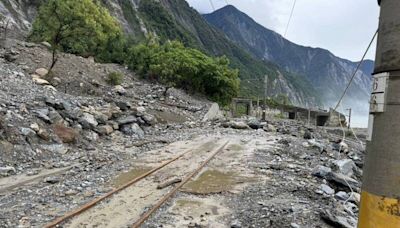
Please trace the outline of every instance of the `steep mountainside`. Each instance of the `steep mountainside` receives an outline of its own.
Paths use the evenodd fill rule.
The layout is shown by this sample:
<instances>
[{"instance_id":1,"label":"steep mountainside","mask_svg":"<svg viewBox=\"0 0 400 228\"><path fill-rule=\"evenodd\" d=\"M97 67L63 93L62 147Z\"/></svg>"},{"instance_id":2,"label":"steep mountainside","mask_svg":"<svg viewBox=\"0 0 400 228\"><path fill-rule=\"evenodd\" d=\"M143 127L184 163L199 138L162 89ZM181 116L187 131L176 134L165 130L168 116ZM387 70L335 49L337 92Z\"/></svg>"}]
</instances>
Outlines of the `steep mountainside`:
<instances>
[{"instance_id":1,"label":"steep mountainside","mask_svg":"<svg viewBox=\"0 0 400 228\"><path fill-rule=\"evenodd\" d=\"M264 95L264 78L266 74L269 80L268 87L269 95L286 94L294 104L306 106L313 106L320 103L318 93L312 89L311 83L306 79L300 80L295 74L286 72L274 64L259 60L252 54L242 49L231 41L220 31L207 23L205 19L195 10L190 7L184 0L162 0L158 1L152 0L102 0L101 2L109 9L113 16L119 20L125 31L138 41L142 40L150 34L156 34L161 40L174 39L180 40L189 46L197 48L202 50L209 54L217 56L226 55L231 61L233 67L240 69L240 76L242 80L242 95L255 97ZM15 0L0 0L0 12L13 20L15 31L21 31L26 35L34 18L37 7L41 1Z\"/></svg>"},{"instance_id":2,"label":"steep mountainside","mask_svg":"<svg viewBox=\"0 0 400 228\"><path fill-rule=\"evenodd\" d=\"M313 48L301 46L293 43L285 39L280 35L262 26L233 6L227 6L210 14L204 15L207 21L224 32L229 39L253 54L260 59L264 59L275 63L287 70L306 77L312 84L315 89L320 93L325 104L330 105L337 100L347 83L357 64L353 62L334 56L331 52L320 48ZM371 71L372 61L365 61L352 86L348 95L347 104L354 103L353 101L360 101L365 103L369 97L371 79L370 75Z\"/></svg>"}]
</instances>

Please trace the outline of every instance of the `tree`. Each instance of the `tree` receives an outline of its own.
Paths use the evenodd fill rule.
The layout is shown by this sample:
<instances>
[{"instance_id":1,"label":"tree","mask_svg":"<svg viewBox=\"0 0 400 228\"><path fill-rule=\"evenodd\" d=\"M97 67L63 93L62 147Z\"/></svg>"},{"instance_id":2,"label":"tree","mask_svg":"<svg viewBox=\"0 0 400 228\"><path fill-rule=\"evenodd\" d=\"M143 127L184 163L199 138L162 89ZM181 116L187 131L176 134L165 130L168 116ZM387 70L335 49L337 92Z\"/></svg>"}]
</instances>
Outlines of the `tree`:
<instances>
[{"instance_id":1,"label":"tree","mask_svg":"<svg viewBox=\"0 0 400 228\"><path fill-rule=\"evenodd\" d=\"M30 39L35 42L48 41L52 46L52 62L50 68L51 71L58 60L57 51L62 51L85 56L100 56L100 60L116 57L112 53L115 47L116 41L122 42L122 31L116 20L112 17L106 9L93 0L49 0L40 7L39 11L34 23Z\"/></svg>"},{"instance_id":2,"label":"tree","mask_svg":"<svg viewBox=\"0 0 400 228\"><path fill-rule=\"evenodd\" d=\"M169 41L160 46L157 42L151 41L144 44L140 44L131 48L129 51L128 66L144 77L151 80L157 80L168 87L175 87L182 88L189 92L197 92L207 95L211 99L225 105L229 103L233 97L237 96L239 89L238 71L229 68L229 60L225 57L214 58L206 55L200 51L192 48L186 48L182 43L175 41Z\"/></svg>"}]
</instances>

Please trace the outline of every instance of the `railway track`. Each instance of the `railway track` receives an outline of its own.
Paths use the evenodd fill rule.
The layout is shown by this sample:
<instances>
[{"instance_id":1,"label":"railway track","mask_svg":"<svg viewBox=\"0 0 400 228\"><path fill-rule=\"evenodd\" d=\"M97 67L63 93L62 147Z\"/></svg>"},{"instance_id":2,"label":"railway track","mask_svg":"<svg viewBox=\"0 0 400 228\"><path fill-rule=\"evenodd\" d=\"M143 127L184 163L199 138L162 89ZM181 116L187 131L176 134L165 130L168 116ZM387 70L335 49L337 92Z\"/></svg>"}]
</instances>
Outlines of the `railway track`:
<instances>
[{"instance_id":1,"label":"railway track","mask_svg":"<svg viewBox=\"0 0 400 228\"><path fill-rule=\"evenodd\" d=\"M202 143L199 147L189 149L178 155L166 161L108 193L56 219L45 226L47 228L56 227L60 225L64 227L114 227L124 226L139 227L183 186L201 171L215 156L223 151L229 141L213 140ZM154 180L161 176L172 176L180 176L182 181L172 187L168 187L164 189L157 189L157 184ZM194 163L200 163L197 167L193 169ZM145 210L147 208L151 209Z\"/></svg>"}]
</instances>

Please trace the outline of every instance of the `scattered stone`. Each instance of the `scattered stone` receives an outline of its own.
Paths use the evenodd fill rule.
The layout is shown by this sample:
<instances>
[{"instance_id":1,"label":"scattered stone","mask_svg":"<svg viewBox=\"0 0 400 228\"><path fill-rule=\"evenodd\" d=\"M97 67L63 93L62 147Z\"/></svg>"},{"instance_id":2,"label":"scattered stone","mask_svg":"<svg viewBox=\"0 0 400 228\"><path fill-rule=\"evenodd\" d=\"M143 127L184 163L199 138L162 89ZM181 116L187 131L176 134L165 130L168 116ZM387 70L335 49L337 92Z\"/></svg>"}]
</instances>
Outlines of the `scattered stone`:
<instances>
[{"instance_id":1,"label":"scattered stone","mask_svg":"<svg viewBox=\"0 0 400 228\"><path fill-rule=\"evenodd\" d=\"M26 128L22 127L20 130L22 134L22 135L27 136L35 136L36 134L36 132L30 128Z\"/></svg>"},{"instance_id":2,"label":"scattered stone","mask_svg":"<svg viewBox=\"0 0 400 228\"><path fill-rule=\"evenodd\" d=\"M52 46L49 42L43 41L45 42L41 42L41 46L42 45L47 48L50 49L52 48Z\"/></svg>"},{"instance_id":3,"label":"scattered stone","mask_svg":"<svg viewBox=\"0 0 400 228\"><path fill-rule=\"evenodd\" d=\"M103 126L99 126L96 128L96 132L100 134L101 135L110 135L114 130L114 128L112 126L108 125L101 125Z\"/></svg>"},{"instance_id":4,"label":"scattered stone","mask_svg":"<svg viewBox=\"0 0 400 228\"><path fill-rule=\"evenodd\" d=\"M175 184L178 183L182 182L182 179L178 178L173 178L173 179L165 181L166 182L160 183L157 187L157 189L163 189L170 186Z\"/></svg>"},{"instance_id":5,"label":"scattered stone","mask_svg":"<svg viewBox=\"0 0 400 228\"><path fill-rule=\"evenodd\" d=\"M234 220L231 224L231 228L242 228L242 225L240 221L238 220Z\"/></svg>"},{"instance_id":6,"label":"scattered stone","mask_svg":"<svg viewBox=\"0 0 400 228\"><path fill-rule=\"evenodd\" d=\"M49 72L47 69L43 68L39 68L35 70L35 74L41 77L42 78L46 76Z\"/></svg>"},{"instance_id":7,"label":"scattered stone","mask_svg":"<svg viewBox=\"0 0 400 228\"><path fill-rule=\"evenodd\" d=\"M78 135L74 129L63 126L65 125L60 124L56 124L53 128L54 129L54 133L60 138L63 143L74 143L76 140Z\"/></svg>"},{"instance_id":8,"label":"scattered stone","mask_svg":"<svg viewBox=\"0 0 400 228\"><path fill-rule=\"evenodd\" d=\"M47 123L51 123L51 121L48 115L49 114L49 110L46 108L42 108L44 109L39 109L34 111L34 112L37 116L39 118L45 122Z\"/></svg>"},{"instance_id":9,"label":"scattered stone","mask_svg":"<svg viewBox=\"0 0 400 228\"><path fill-rule=\"evenodd\" d=\"M320 165L319 165L315 167L312 172L312 175L319 177L324 178L330 173L332 172L331 168Z\"/></svg>"},{"instance_id":10,"label":"scattered stone","mask_svg":"<svg viewBox=\"0 0 400 228\"><path fill-rule=\"evenodd\" d=\"M12 175L16 173L16 169L15 168L10 166L5 166L7 167L0 167L0 175L3 176L7 176Z\"/></svg>"},{"instance_id":11,"label":"scattered stone","mask_svg":"<svg viewBox=\"0 0 400 228\"><path fill-rule=\"evenodd\" d=\"M121 128L121 130L124 134L132 136L137 136L139 138L143 138L145 134L144 132L137 123L132 123L134 124L123 125Z\"/></svg>"},{"instance_id":12,"label":"scattered stone","mask_svg":"<svg viewBox=\"0 0 400 228\"><path fill-rule=\"evenodd\" d=\"M124 95L126 94L126 90L120 85L116 85L113 89L113 91L119 94L120 95Z\"/></svg>"},{"instance_id":13,"label":"scattered stone","mask_svg":"<svg viewBox=\"0 0 400 228\"><path fill-rule=\"evenodd\" d=\"M348 176L352 176L353 174L353 168L356 167L355 163L350 159L344 159L342 160L337 160L333 162L333 170L340 173L345 175Z\"/></svg>"},{"instance_id":14,"label":"scattered stone","mask_svg":"<svg viewBox=\"0 0 400 228\"><path fill-rule=\"evenodd\" d=\"M355 224L353 224L349 223L349 219L343 216L336 216L331 213L331 212L325 210L321 212L321 217L328 223L335 226L335 227L348 228L354 228L355 226Z\"/></svg>"},{"instance_id":15,"label":"scattered stone","mask_svg":"<svg viewBox=\"0 0 400 228\"><path fill-rule=\"evenodd\" d=\"M343 174L332 172L326 176L327 180L328 180L333 183L338 184L342 186L346 187L350 190L352 189L354 190L358 188L359 188L360 185L358 181L354 179Z\"/></svg>"},{"instance_id":16,"label":"scattered stone","mask_svg":"<svg viewBox=\"0 0 400 228\"><path fill-rule=\"evenodd\" d=\"M304 132L303 138L307 140L313 139L312 133L311 132L307 130L307 131Z\"/></svg>"},{"instance_id":17,"label":"scattered stone","mask_svg":"<svg viewBox=\"0 0 400 228\"><path fill-rule=\"evenodd\" d=\"M42 139L46 141L49 141L50 139L50 134L46 129L42 128L41 127L37 133L38 136Z\"/></svg>"},{"instance_id":18,"label":"scattered stone","mask_svg":"<svg viewBox=\"0 0 400 228\"><path fill-rule=\"evenodd\" d=\"M61 181L59 177L53 176L51 176L44 179L45 184L46 183L53 184L59 183Z\"/></svg>"},{"instance_id":19,"label":"scattered stone","mask_svg":"<svg viewBox=\"0 0 400 228\"><path fill-rule=\"evenodd\" d=\"M134 116L123 116L125 117L121 117L116 120L116 121L120 126L123 125L134 123L138 122L137 121L137 118Z\"/></svg>"},{"instance_id":20,"label":"scattered stone","mask_svg":"<svg viewBox=\"0 0 400 228\"><path fill-rule=\"evenodd\" d=\"M152 126L156 124L157 124L158 121L156 120L158 119L154 118L156 117L150 114L145 114L141 117L148 125Z\"/></svg>"},{"instance_id":21,"label":"scattered stone","mask_svg":"<svg viewBox=\"0 0 400 228\"><path fill-rule=\"evenodd\" d=\"M36 84L41 85L50 85L50 83L46 80L39 78L33 78L33 80Z\"/></svg>"},{"instance_id":22,"label":"scattered stone","mask_svg":"<svg viewBox=\"0 0 400 228\"><path fill-rule=\"evenodd\" d=\"M349 199L349 195L345 192L344 191L340 191L336 193L335 196L336 199L344 201Z\"/></svg>"},{"instance_id":23,"label":"scattered stone","mask_svg":"<svg viewBox=\"0 0 400 228\"><path fill-rule=\"evenodd\" d=\"M323 192L328 195L333 195L335 192L336 191L329 186L324 184L322 184L321 183L320 188L322 191Z\"/></svg>"},{"instance_id":24,"label":"scattered stone","mask_svg":"<svg viewBox=\"0 0 400 228\"><path fill-rule=\"evenodd\" d=\"M93 130L98 126L98 122L96 120L94 116L88 113L83 113L83 115L79 118L78 122L81 124L84 129L89 129Z\"/></svg>"},{"instance_id":25,"label":"scattered stone","mask_svg":"<svg viewBox=\"0 0 400 228\"><path fill-rule=\"evenodd\" d=\"M312 140L308 140L308 143L312 146L318 148L320 152L324 152L326 149L326 148L323 144L318 142L314 139L310 139Z\"/></svg>"},{"instance_id":26,"label":"scattered stone","mask_svg":"<svg viewBox=\"0 0 400 228\"><path fill-rule=\"evenodd\" d=\"M261 121L259 121L256 119L252 119L248 121L248 126L253 129L258 129L262 128L262 126L260 122Z\"/></svg>"},{"instance_id":27,"label":"scattered stone","mask_svg":"<svg viewBox=\"0 0 400 228\"><path fill-rule=\"evenodd\" d=\"M121 101L117 101L116 100L115 105L121 109L119 110L126 111L132 108L132 104L129 102Z\"/></svg>"}]
</instances>

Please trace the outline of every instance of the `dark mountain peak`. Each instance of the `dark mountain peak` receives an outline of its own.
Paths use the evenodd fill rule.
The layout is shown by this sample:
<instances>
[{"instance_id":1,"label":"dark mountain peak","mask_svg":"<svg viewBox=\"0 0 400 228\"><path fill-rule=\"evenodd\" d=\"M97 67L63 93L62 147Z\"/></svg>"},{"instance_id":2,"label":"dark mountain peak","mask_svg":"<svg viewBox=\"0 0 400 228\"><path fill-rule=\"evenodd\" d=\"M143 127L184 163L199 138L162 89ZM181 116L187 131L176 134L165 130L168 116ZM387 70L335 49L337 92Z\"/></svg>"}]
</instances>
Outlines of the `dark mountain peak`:
<instances>
[{"instance_id":1,"label":"dark mountain peak","mask_svg":"<svg viewBox=\"0 0 400 228\"><path fill-rule=\"evenodd\" d=\"M241 11L234 6L232 5L227 5L223 7L211 13L211 14L216 13L242 13Z\"/></svg>"}]
</instances>

